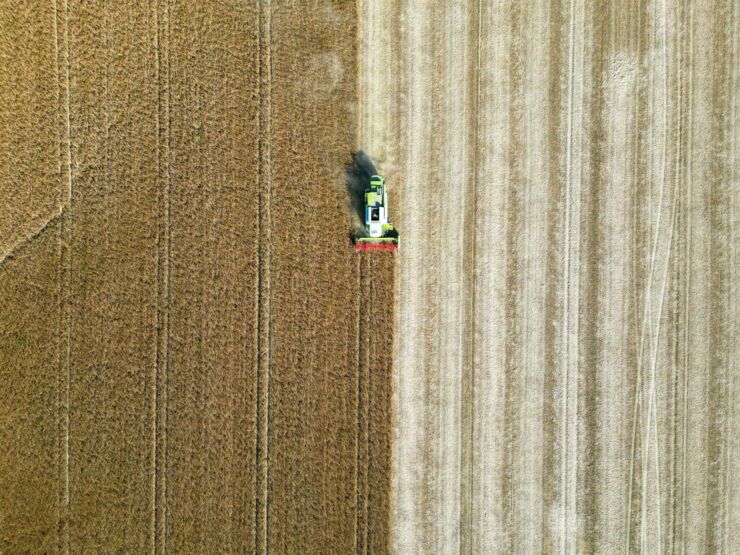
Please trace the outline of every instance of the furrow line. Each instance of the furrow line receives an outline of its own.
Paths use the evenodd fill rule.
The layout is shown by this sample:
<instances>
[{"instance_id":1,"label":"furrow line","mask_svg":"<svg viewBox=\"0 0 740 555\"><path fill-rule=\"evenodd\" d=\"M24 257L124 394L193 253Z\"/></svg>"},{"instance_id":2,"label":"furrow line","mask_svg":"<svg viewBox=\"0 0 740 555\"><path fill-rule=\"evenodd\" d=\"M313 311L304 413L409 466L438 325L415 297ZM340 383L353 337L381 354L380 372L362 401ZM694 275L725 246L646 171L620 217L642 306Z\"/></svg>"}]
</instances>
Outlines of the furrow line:
<instances>
[{"instance_id":1,"label":"furrow line","mask_svg":"<svg viewBox=\"0 0 740 555\"><path fill-rule=\"evenodd\" d=\"M156 275L155 280L156 290L155 303L156 307L155 316L155 346L150 405L151 435L151 455L152 461L150 473L150 493L151 501L149 531L150 553L156 554L157 533L156 532L158 516L157 491L158 487L157 472L158 439L157 435L158 425L158 384L160 371L161 329L161 274L162 264L161 260L162 240L162 213L161 206L162 202L161 179L161 152L160 97L161 85L160 74L159 24L156 1L154 5L154 15L150 14L152 4L150 1L148 7L150 11L147 21L149 26L154 25L155 74L157 83L156 97L157 101L156 121L157 133L157 198L158 208L157 212L156 267Z\"/></svg>"},{"instance_id":2,"label":"furrow line","mask_svg":"<svg viewBox=\"0 0 740 555\"><path fill-rule=\"evenodd\" d=\"M170 244L170 193L172 177L171 170L171 133L169 41L169 1L160 16L161 4L159 0L154 5L156 53L157 99L157 122L158 134L157 159L159 179L158 198L159 225L157 243L157 343L154 385L154 439L153 455L154 463L153 490L154 500L152 549L154 553L166 553L167 509L166 486L167 464L167 378L169 367L169 326L171 249Z\"/></svg>"},{"instance_id":3,"label":"furrow line","mask_svg":"<svg viewBox=\"0 0 740 555\"><path fill-rule=\"evenodd\" d=\"M272 130L271 95L272 72L271 57L271 27L272 7L271 0L262 0L259 5L259 94L260 98L259 115L260 136L259 143L259 266L257 277L257 337L258 367L256 417L257 432L256 467L255 550L266 553L269 548L268 526L269 506L269 459L270 377L271 282L271 232L272 161L271 152Z\"/></svg>"},{"instance_id":4,"label":"furrow line","mask_svg":"<svg viewBox=\"0 0 740 555\"><path fill-rule=\"evenodd\" d=\"M66 95L65 103L66 129L66 188L68 203L66 214L62 213L60 230L61 244L60 256L63 275L60 294L61 319L64 323L64 356L62 373L64 380L64 406L63 491L63 515L60 519L58 532L61 539L60 553L70 553L70 523L71 517L70 480L70 429L71 423L70 412L71 390L71 343L72 339L70 301L72 274L70 245L72 236L73 202L73 186L71 140L71 100L70 77L71 62L69 28L69 8L67 0L63 0L65 89Z\"/></svg>"}]
</instances>

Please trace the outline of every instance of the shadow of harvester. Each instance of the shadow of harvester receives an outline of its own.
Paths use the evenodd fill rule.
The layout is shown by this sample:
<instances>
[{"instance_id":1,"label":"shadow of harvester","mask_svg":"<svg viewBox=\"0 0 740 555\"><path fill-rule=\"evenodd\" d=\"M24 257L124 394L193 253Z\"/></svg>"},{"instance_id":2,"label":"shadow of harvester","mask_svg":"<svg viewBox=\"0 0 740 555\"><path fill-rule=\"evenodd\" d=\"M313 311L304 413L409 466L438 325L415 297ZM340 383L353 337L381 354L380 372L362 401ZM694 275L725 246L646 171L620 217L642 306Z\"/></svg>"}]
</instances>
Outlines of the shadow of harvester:
<instances>
[{"instance_id":1,"label":"shadow of harvester","mask_svg":"<svg viewBox=\"0 0 740 555\"><path fill-rule=\"evenodd\" d=\"M364 223L364 195L366 190L369 186L370 177L378 173L372 161L368 155L362 151L358 151L352 155L352 161L345 166L345 182L351 206L357 217L356 227L361 228Z\"/></svg>"}]
</instances>

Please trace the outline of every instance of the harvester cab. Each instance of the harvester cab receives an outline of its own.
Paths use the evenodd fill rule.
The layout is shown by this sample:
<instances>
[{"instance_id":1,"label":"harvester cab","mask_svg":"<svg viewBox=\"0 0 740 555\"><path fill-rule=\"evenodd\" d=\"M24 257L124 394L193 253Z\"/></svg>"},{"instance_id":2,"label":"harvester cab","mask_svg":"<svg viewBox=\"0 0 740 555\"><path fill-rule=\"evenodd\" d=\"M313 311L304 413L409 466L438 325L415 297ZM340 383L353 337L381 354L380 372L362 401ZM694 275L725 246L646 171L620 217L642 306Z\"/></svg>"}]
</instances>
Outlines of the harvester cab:
<instances>
[{"instance_id":1,"label":"harvester cab","mask_svg":"<svg viewBox=\"0 0 740 555\"><path fill-rule=\"evenodd\" d=\"M387 250L398 251L399 237L398 233L388 218L387 210L388 206L385 179L377 174L370 177L369 187L365 190L364 201L364 226L362 232L357 234L355 245L356 251L379 250Z\"/></svg>"}]
</instances>

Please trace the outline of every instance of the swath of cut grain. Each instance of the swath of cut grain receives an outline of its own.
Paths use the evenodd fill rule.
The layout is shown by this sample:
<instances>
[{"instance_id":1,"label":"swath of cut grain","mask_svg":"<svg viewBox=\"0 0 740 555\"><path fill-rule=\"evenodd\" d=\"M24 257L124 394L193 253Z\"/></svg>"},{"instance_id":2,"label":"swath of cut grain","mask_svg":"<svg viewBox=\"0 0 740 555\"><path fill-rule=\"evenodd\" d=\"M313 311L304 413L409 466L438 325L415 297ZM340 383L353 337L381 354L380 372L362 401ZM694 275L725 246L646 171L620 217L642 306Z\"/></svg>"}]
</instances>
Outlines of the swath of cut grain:
<instances>
[{"instance_id":1,"label":"swath of cut grain","mask_svg":"<svg viewBox=\"0 0 740 555\"><path fill-rule=\"evenodd\" d=\"M737 269L733 245L737 245L737 178L738 156L731 135L737 128L737 110L731 110L733 94L737 95L737 4L729 1L699 2L687 12L689 45L686 78L688 82L687 192L685 206L688 216L686 235L688 242L684 270L687 274L680 291L686 300L686 328L680 328L684 359L681 370L684 376L683 469L679 486L684 496L678 511L682 525L683 546L687 552L702 550L736 552L738 548L736 501L729 496L737 496L736 476L739 458L731 446L737 442L738 414L732 402L733 387L737 388L737 318L740 313L736 293Z\"/></svg>"},{"instance_id":2,"label":"swath of cut grain","mask_svg":"<svg viewBox=\"0 0 740 555\"><path fill-rule=\"evenodd\" d=\"M188 552L212 549L250 552L255 550L255 510L258 245L260 241L258 155L258 13L255 5L211 2L194 5L174 4L165 15L169 22L160 39L168 48L169 113L163 125L171 125L168 173L170 259L168 364L166 386L166 438L166 494L161 501L166 508L164 544L169 551Z\"/></svg>"}]
</instances>

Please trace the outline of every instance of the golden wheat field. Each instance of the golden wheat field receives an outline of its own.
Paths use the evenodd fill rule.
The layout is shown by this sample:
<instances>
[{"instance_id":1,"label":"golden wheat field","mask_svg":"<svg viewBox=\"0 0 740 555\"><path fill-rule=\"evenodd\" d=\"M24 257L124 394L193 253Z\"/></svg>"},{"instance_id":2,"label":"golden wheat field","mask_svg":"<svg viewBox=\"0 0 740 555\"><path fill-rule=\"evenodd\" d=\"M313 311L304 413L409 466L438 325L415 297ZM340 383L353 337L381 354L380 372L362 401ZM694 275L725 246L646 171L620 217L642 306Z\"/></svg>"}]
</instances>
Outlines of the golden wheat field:
<instances>
[{"instance_id":1,"label":"golden wheat field","mask_svg":"<svg viewBox=\"0 0 740 555\"><path fill-rule=\"evenodd\" d=\"M251 0L112 2L0 0L0 553L737 553L740 547L737 297L739 3L728 0L543 1ZM351 188L358 161L388 177L391 217L402 236L398 253L354 252L350 236L356 223Z\"/></svg>"},{"instance_id":2,"label":"golden wheat field","mask_svg":"<svg viewBox=\"0 0 740 555\"><path fill-rule=\"evenodd\" d=\"M356 43L357 16L354 4L298 5L286 2L129 3L119 5L60 0L46 3L5 2L0 9L1 136L0 157L0 553L159 552L338 552L387 550L389 534L390 438L389 418L393 323L393 258L360 259L353 251L343 169L355 147Z\"/></svg>"}]
</instances>

